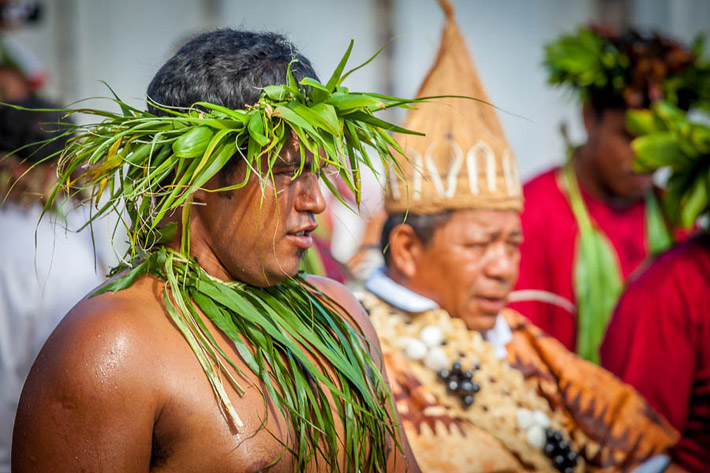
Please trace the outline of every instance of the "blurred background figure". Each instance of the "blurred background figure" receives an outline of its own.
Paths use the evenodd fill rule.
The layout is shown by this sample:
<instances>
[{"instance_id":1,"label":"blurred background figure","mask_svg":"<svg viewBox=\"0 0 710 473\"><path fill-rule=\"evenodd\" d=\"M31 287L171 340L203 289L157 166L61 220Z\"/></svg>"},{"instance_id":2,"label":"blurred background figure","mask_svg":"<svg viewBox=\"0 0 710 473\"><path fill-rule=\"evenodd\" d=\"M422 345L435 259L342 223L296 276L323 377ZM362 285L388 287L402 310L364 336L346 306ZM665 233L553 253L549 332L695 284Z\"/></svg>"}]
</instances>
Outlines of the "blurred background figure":
<instances>
[{"instance_id":1,"label":"blurred background figure","mask_svg":"<svg viewBox=\"0 0 710 473\"><path fill-rule=\"evenodd\" d=\"M640 112L641 118L654 118L647 122L658 129L647 129L633 144L638 151L635 166L650 170L670 165L671 171L663 204L672 211L674 223L686 226L698 225L699 233L657 258L649 267L629 283L611 320L601 351L603 365L639 390L656 409L666 417L681 434L681 439L672 452L676 462L691 472L706 472L710 463L710 236L708 224L710 209L710 130L707 124L690 122L683 113L665 104L658 104L652 115ZM652 151L646 145L661 139L666 143L664 152Z\"/></svg>"},{"instance_id":2,"label":"blurred background figure","mask_svg":"<svg viewBox=\"0 0 710 473\"><path fill-rule=\"evenodd\" d=\"M707 231L682 243L660 257L636 280L632 281L622 297L610 324L601 352L603 365L622 379L636 387L654 408L664 415L683 437L673 451L674 459L690 472L706 472L710 462L710 338L710 236Z\"/></svg>"},{"instance_id":3,"label":"blurred background figure","mask_svg":"<svg viewBox=\"0 0 710 473\"><path fill-rule=\"evenodd\" d=\"M675 233L658 202L660 191L654 187L653 173L631 168L635 152L630 145L635 131L627 122L627 110L647 108L663 98L683 108L710 108L710 59L704 58L700 41L692 50L662 35L629 29L618 33L608 27L582 27L574 35L566 35L546 46L545 64L551 84L567 86L576 92L583 103L582 113L587 139L581 146L570 148L566 164L539 175L524 186L525 207L522 218L525 241L522 248L521 269L516 299L534 301L515 305L536 324L588 360L599 362L598 350L609 318L625 281L645 260L669 247L673 242Z\"/></svg>"},{"instance_id":4,"label":"blurred background figure","mask_svg":"<svg viewBox=\"0 0 710 473\"><path fill-rule=\"evenodd\" d=\"M78 202L68 202L63 207L49 210L40 223L47 192L56 177L56 163L67 138L61 138L44 146L27 146L62 134L61 114L57 112L32 112L19 110L6 105L0 105L0 201L5 201L0 208L0 473L10 472L10 449L15 413L24 381L37 354L52 330L68 310L103 279L106 269L100 260L95 259L91 233L78 234L68 231L66 227L77 228L86 221L86 213L71 211ZM46 78L46 73L32 54L20 44L0 35L0 102L33 109L52 109L58 105L38 97L37 92ZM10 27L20 27L25 20L34 20L38 14L38 6L32 2L1 2L0 7L1 35Z\"/></svg>"}]
</instances>

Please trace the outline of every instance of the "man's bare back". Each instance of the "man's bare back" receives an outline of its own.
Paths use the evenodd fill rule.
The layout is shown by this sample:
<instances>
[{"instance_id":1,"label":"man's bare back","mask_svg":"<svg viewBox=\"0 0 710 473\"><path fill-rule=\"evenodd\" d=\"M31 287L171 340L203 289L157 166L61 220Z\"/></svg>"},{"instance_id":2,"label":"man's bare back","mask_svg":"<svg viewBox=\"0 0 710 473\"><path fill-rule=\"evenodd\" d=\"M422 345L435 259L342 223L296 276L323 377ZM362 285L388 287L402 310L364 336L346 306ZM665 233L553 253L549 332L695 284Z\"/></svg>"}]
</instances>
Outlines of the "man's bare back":
<instances>
[{"instance_id":1,"label":"man's bare back","mask_svg":"<svg viewBox=\"0 0 710 473\"><path fill-rule=\"evenodd\" d=\"M86 299L74 308L51 337L39 356L23 393L24 401L18 415L18 426L14 438L13 468L19 471L45 471L53 465L74 465L71 471L216 472L258 471L276 462L269 471L293 471L290 453L282 447L281 442L294 446L288 439L288 428L280 412L271 405L267 413L260 382L239 357L231 341L207 320L207 326L224 351L247 375L248 381L241 383L247 392L241 397L227 386L232 401L245 426L238 429L230 425L221 411L205 374L184 338L174 325L162 302L163 281L147 275L127 289ZM354 316L368 338L376 340L359 304L342 286L323 278L310 278L318 287L337 301ZM401 455L396 465L403 470L405 463ZM40 439L51 437L58 440L51 443ZM321 458L320 466L323 470L328 464Z\"/></svg>"}]
</instances>

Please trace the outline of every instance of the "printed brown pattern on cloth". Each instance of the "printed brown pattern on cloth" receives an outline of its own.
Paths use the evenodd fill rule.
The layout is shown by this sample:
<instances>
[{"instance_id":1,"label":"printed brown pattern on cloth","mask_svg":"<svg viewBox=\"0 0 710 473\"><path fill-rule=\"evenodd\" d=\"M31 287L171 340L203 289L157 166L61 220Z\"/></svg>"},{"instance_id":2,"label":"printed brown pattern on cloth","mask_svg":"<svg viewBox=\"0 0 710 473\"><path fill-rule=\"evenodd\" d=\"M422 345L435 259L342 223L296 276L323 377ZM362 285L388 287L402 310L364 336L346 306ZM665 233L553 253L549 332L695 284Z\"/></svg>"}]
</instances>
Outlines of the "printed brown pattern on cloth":
<instances>
[{"instance_id":1,"label":"printed brown pattern on cloth","mask_svg":"<svg viewBox=\"0 0 710 473\"><path fill-rule=\"evenodd\" d=\"M580 358L566 349L555 339L547 335L519 313L507 309L503 314L513 333L513 340L507 345L508 362L523 373L527 380L534 380L539 391L556 411L563 413L565 422L577 443L584 445L584 455L590 465L602 471L623 471L671 447L678 440L678 434L665 419L655 412L635 389L619 380L609 372Z\"/></svg>"},{"instance_id":2,"label":"printed brown pattern on cloth","mask_svg":"<svg viewBox=\"0 0 710 473\"><path fill-rule=\"evenodd\" d=\"M525 431L518 426L516 415L520 408L543 412L551 419L551 427L562 432L572 448L584 456L575 471L625 471L658 452L662 452L676 441L676 433L649 408L637 393L596 366L583 362L560 346L556 347L543 341L546 337L515 312L506 309L505 316L513 331L513 358L502 360L496 358L492 346L477 332L467 330L462 321L452 318L442 309L413 314L400 311L370 293L365 293L363 301L381 340L385 363L392 389L410 444L423 472L472 472L557 471L542 451L527 442ZM450 395L435 373L420 362L405 358L402 340L418 337L422 329L430 324L441 328L444 335L443 348L450 361L461 361L465 369L478 363L480 367L473 379L482 386L471 408L464 409L458 399ZM556 359L546 363L548 356Z\"/></svg>"}]
</instances>

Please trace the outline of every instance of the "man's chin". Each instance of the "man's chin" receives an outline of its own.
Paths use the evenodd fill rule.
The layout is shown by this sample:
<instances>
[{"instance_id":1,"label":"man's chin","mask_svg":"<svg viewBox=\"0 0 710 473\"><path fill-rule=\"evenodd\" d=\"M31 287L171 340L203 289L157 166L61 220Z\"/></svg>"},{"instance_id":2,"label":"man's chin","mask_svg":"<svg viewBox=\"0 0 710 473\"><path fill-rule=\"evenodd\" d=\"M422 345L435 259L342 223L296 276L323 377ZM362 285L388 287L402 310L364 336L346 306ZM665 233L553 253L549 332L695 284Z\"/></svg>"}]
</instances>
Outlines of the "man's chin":
<instances>
[{"instance_id":1,"label":"man's chin","mask_svg":"<svg viewBox=\"0 0 710 473\"><path fill-rule=\"evenodd\" d=\"M474 316L469 317L464 319L465 324L469 330L478 331L485 331L493 329L496 323L497 317L498 314L491 314L481 313Z\"/></svg>"},{"instance_id":2,"label":"man's chin","mask_svg":"<svg viewBox=\"0 0 710 473\"><path fill-rule=\"evenodd\" d=\"M241 270L236 276L234 280L245 283L252 286L264 288L274 286L288 279L297 275L300 269L300 262L284 265L278 265L273 268L263 267L258 270L246 272Z\"/></svg>"},{"instance_id":3,"label":"man's chin","mask_svg":"<svg viewBox=\"0 0 710 473\"><path fill-rule=\"evenodd\" d=\"M622 185L618 186L620 188L615 192L620 198L628 201L632 201L640 199L649 191L653 188L653 174L641 174L631 173L626 178Z\"/></svg>"}]
</instances>

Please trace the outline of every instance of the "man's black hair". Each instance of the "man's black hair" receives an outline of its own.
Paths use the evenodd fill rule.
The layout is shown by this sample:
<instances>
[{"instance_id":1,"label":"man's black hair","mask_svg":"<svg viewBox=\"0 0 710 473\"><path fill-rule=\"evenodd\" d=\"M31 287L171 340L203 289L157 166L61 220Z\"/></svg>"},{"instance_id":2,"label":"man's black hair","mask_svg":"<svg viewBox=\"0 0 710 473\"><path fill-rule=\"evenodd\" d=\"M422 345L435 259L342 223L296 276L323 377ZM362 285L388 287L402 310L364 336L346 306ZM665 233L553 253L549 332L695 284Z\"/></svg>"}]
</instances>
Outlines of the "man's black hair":
<instances>
[{"instance_id":1,"label":"man's black hair","mask_svg":"<svg viewBox=\"0 0 710 473\"><path fill-rule=\"evenodd\" d=\"M391 262L391 258L389 251L385 251L389 244L390 236L395 227L403 223L411 227L417 237L421 241L424 246L428 245L433 237L436 229L446 224L453 214L453 211L445 211L443 212L428 214L416 214L410 213L405 216L405 213L390 214L384 224L381 236L380 244L383 251L386 265L389 266Z\"/></svg>"},{"instance_id":2,"label":"man's black hair","mask_svg":"<svg viewBox=\"0 0 710 473\"><path fill-rule=\"evenodd\" d=\"M280 34L250 32L226 28L198 35L185 44L159 69L147 88L148 110L155 115L167 115L152 104L168 107L187 108L200 101L208 102L234 109L242 109L258 100L264 86L285 84L287 80L287 68L291 63L291 71L297 83L306 76L318 79L310 61L299 53L295 46ZM229 174L239 160L232 159L224 169L224 174Z\"/></svg>"},{"instance_id":3,"label":"man's black hair","mask_svg":"<svg viewBox=\"0 0 710 473\"><path fill-rule=\"evenodd\" d=\"M651 85L660 85L660 81L676 77L695 62L695 54L671 38L654 31L632 28L628 28L617 34L602 27L598 33L630 61L629 68L623 77L610 77L604 87L592 87L589 92L588 100L597 118L601 118L606 110L624 110L628 108L649 108L653 103ZM694 87L681 86L675 90L677 106L686 111L697 98L698 92ZM659 78L651 71L642 71L650 65L663 66L664 74ZM613 83L619 78L632 89L619 91ZM626 93L637 97L638 103L631 105L627 102Z\"/></svg>"},{"instance_id":4,"label":"man's black hair","mask_svg":"<svg viewBox=\"0 0 710 473\"><path fill-rule=\"evenodd\" d=\"M601 119L605 111L610 110L625 110L628 108L622 97L612 92L605 90L599 91L592 91L589 96L589 103L597 120Z\"/></svg>"}]
</instances>

